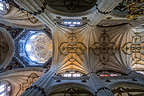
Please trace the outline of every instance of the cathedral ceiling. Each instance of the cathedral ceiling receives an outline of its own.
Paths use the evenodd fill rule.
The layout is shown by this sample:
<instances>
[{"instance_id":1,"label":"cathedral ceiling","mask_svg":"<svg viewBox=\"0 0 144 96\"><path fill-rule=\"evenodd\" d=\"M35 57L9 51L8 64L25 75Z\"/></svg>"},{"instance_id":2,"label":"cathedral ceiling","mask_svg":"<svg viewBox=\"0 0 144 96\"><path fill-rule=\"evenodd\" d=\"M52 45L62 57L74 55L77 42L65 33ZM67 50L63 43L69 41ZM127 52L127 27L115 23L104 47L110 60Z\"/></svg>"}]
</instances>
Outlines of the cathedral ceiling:
<instances>
[{"instance_id":1,"label":"cathedral ceiling","mask_svg":"<svg viewBox=\"0 0 144 96\"><path fill-rule=\"evenodd\" d=\"M83 3L81 0L77 2L69 0L70 1L61 0L58 2L48 0L48 5L46 5L45 0L41 1L35 1L33 5L30 4L33 0L28 1L6 0L5 4L9 4L7 8L7 12L1 16L2 23L14 27L21 28L32 28L32 29L36 28L40 29L44 28L44 25L48 26L52 32L52 37L48 38L45 36L33 36L36 37L32 40L28 40L24 43L28 45L24 47L27 48L26 52L29 53L25 56L30 56L34 61L43 62L48 62L48 58L52 57L52 50L54 50L54 54L53 64L56 64L55 59L62 55L63 59L59 61L57 58L57 63L63 63L58 67L60 68L59 72L64 72L68 70L72 70L75 69L83 73L88 73L88 71L85 64L93 63L93 66L98 66L100 67L92 70L98 71L102 69L107 70L114 70L120 72L121 68L123 73L127 73L126 71L131 64L124 64L132 62L131 60L123 62L123 57L120 61L117 54L121 54L123 56L127 56L124 58L130 58L130 55L125 55L123 50L127 50L121 48L127 48L131 45L124 45L132 40L134 32L130 29L143 24L143 19L141 16L135 20L129 20L124 17L114 15L116 10L120 7L126 7L121 5L116 2L111 5L111 1L102 1L104 2L97 1L95 6L94 5L95 0L89 1L85 0ZM79 15L79 17L68 16L69 12L78 13L82 13L88 10L93 9L93 7L96 7L99 13L94 14L93 12L89 12L89 15L82 15L84 16ZM16 39L16 47L20 41L25 40L27 33L22 31L21 34L16 36L15 41ZM80 22L80 27L78 24L77 28L71 28L76 26L72 25L64 25L70 22L64 20L70 20L74 23L78 21ZM89 56L89 61L84 61L89 54L93 58L99 58L95 65ZM115 55L116 61L112 61L111 55ZM77 7L82 7L83 6L88 6L81 10ZM61 16L62 11L66 13L65 16ZM107 15L115 7L116 7L112 12L112 14ZM17 50L19 47L16 48L16 54L21 52ZM93 24L98 24L97 27L92 27ZM20 56L16 55L18 58L24 55L22 52ZM90 44L88 44L88 38L90 38ZM55 46L52 46L52 41L53 40ZM123 4L128 3L132 3L130 2L123 2ZM97 14L98 15L96 18L92 18ZM24 6L21 7L20 8L19 4ZM76 21L72 21L73 19L78 20ZM60 7L63 10L59 10ZM102 12L103 9L106 12ZM100 19L103 19L100 23ZM120 27L124 25L126 27ZM86 34L87 31L90 34ZM115 36L111 35L115 33ZM51 40L49 39L53 37L53 39ZM121 43L120 40L124 40ZM99 3L99 8L97 7ZM140 4L136 6L141 6ZM116 14L121 14L120 12ZM62 27L57 27L60 25ZM120 51L120 53L115 52ZM111 63L109 63L109 58ZM42 9L39 7L42 6ZM103 5L107 4L107 6ZM30 39L33 37L29 37ZM58 49L56 49L57 47L58 45ZM90 32L93 31L94 33ZM55 10L55 12L52 11ZM104 63L107 62L107 64ZM122 28L120 29L117 28Z\"/></svg>"},{"instance_id":2,"label":"cathedral ceiling","mask_svg":"<svg viewBox=\"0 0 144 96\"><path fill-rule=\"evenodd\" d=\"M132 31L130 26L128 24L124 24L124 25L113 27L109 27L104 29L101 27L89 27L91 26L84 27L77 29L68 29L70 30L63 28L56 28L54 32L54 48L55 46L53 64L55 64L60 67L60 72L70 70L74 70L84 72L85 69L85 73L97 72L101 70L113 70L117 72L126 73L128 73L131 69L130 70L131 63L132 63L129 55L125 54L125 47L127 42L131 42L132 38L133 35L134 37L134 32Z\"/></svg>"},{"instance_id":3,"label":"cathedral ceiling","mask_svg":"<svg viewBox=\"0 0 144 96\"><path fill-rule=\"evenodd\" d=\"M95 76L105 76L105 73L111 73L107 76L120 76L127 75L133 71L142 72L144 71L144 14L143 8L144 0L77 0L12 0L7 0L2 3L4 7L2 10L0 5L0 28L0 50L0 72L6 72L0 74L0 79L6 81L10 82L16 86L15 90L12 92L13 96L20 96L24 91L27 88L41 76L45 72L46 74L42 76L47 78L46 83L52 76L59 75L68 77L69 73L72 77L78 75L78 77L85 75L89 76L89 74L94 73L98 74ZM119 91L129 91L129 93L122 93L125 94L135 94L137 93L132 93L130 88L118 88L113 89L114 93L119 95ZM70 89L60 90L60 94L65 91L67 92L76 91L77 93L77 90L69 88ZM39 82L39 84L45 83L43 82ZM18 80L18 83L14 82ZM53 93L54 95L57 91Z\"/></svg>"}]
</instances>

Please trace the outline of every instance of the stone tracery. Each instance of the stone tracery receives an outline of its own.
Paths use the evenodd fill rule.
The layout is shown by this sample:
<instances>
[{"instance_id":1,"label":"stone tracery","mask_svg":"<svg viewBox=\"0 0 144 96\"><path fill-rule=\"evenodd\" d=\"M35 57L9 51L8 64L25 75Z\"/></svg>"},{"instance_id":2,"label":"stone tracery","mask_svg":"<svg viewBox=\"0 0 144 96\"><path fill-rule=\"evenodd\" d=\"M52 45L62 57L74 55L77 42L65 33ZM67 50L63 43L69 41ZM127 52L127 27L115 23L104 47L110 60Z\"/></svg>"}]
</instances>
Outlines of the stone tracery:
<instances>
[{"instance_id":1,"label":"stone tracery","mask_svg":"<svg viewBox=\"0 0 144 96\"><path fill-rule=\"evenodd\" d=\"M69 1L61 0L59 1L59 5L64 1L65 5L60 8L66 7L68 9L61 9L65 12L61 12L56 8L60 6L51 6L57 3L55 1L45 0L14 0L17 6L16 8L22 8L30 18L29 17L21 16L26 18L23 22L27 20L31 22L30 24L25 24L17 23L20 27L32 26L32 28L37 28L44 24L52 29L51 36L52 37L48 38L42 34L38 34L38 36L30 36L26 43L25 47L28 55L33 61L37 61L40 63L45 63L46 67L50 67L46 69L45 74L41 76L34 84L33 82L40 76L34 73L28 75L28 79L26 80L27 76L25 77L26 83L24 82L19 83L25 88L21 88L17 95L18 96L22 93L22 96L46 96L56 88L51 89L51 87L59 85L61 86L66 85L73 85L69 88L65 90L62 90L66 87L62 87L61 92L57 91L53 93L56 94L58 93L64 95L76 95L83 94L83 91L80 91L74 88L76 84L81 87L85 88L92 94L98 96L107 96L122 95L125 90L124 88L119 88L115 90L115 88L110 86L121 81L131 83L134 85L135 83L139 86L144 84L142 75L133 70L139 70L140 72L140 67L135 67L135 65L143 66L143 43L141 35L137 34L134 37L134 32L130 23L131 21L124 21L127 23L121 23L115 26L111 23L107 23L100 25L100 21L110 15L110 13L114 7L116 7L122 0L108 0L110 1L103 0L99 0L96 3L95 0L91 0L91 2L86 0L82 1L83 0L67 0ZM66 20L80 20L82 26L59 26L64 23L63 18L66 18ZM15 38L15 42L23 42L23 46L25 37L21 38L25 33L23 32ZM77 9L77 4L90 4L90 2L93 6L84 7L88 9ZM16 53L15 58L26 67L25 62L21 62ZM81 76L75 77L71 74L75 74L80 72ZM73 76L64 77L64 73L68 73ZM75 13L72 14L66 11L70 10ZM20 57L25 58L22 52ZM23 91L27 88L25 87L29 87L24 93ZM86 12L90 8L94 9ZM30 61L29 66L33 65ZM84 13L79 14L82 10ZM82 2L84 3L78 3L78 1ZM43 24L39 23L40 20ZM53 42L53 46L48 44L52 44ZM40 72L37 69L36 72ZM108 20L109 22L113 20ZM98 27L96 25L99 23ZM108 26L103 26L105 24ZM40 60L35 60L37 58ZM142 67L141 71L144 69ZM22 80L23 76L22 78L18 79ZM29 86L32 84L31 88ZM53 55L52 52L52 48L53 50ZM31 50L31 53L28 52ZM49 40L52 39L53 41ZM50 4L47 3L50 2ZM50 58L50 60L47 59Z\"/></svg>"}]
</instances>

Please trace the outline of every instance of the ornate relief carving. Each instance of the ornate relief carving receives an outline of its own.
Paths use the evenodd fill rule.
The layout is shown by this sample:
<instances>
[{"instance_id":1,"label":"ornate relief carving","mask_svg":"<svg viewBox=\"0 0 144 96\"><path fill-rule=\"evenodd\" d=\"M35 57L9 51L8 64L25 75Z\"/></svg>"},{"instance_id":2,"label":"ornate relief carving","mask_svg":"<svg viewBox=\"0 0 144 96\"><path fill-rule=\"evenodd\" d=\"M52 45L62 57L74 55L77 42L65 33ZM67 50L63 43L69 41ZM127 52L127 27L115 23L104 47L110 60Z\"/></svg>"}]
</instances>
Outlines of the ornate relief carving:
<instances>
[{"instance_id":1,"label":"ornate relief carving","mask_svg":"<svg viewBox=\"0 0 144 96\"><path fill-rule=\"evenodd\" d=\"M112 91L114 94L114 96L143 96L144 94L144 89L130 88L119 87L112 90Z\"/></svg>"},{"instance_id":2,"label":"ornate relief carving","mask_svg":"<svg viewBox=\"0 0 144 96\"><path fill-rule=\"evenodd\" d=\"M71 88L69 88L65 90L64 95L68 96L66 95L70 94L70 96L79 96L79 92L81 92L77 89Z\"/></svg>"},{"instance_id":3,"label":"ornate relief carving","mask_svg":"<svg viewBox=\"0 0 144 96\"><path fill-rule=\"evenodd\" d=\"M70 33L69 32L68 41L69 42L63 42L61 43L59 48L61 53L62 54L66 56L67 55L71 53L79 55L82 55L87 48L86 47L82 42L78 42L78 37L77 39L76 33L72 33L74 32Z\"/></svg>"},{"instance_id":4,"label":"ornate relief carving","mask_svg":"<svg viewBox=\"0 0 144 96\"><path fill-rule=\"evenodd\" d=\"M90 47L94 53L95 55L99 56L100 62L102 62L102 64L106 64L104 63L109 61L109 56L112 56L115 52L115 51L114 47L115 43L110 41L109 35L107 34L105 30L104 30L103 34L102 32L99 38L99 42L94 42L94 44Z\"/></svg>"},{"instance_id":5,"label":"ornate relief carving","mask_svg":"<svg viewBox=\"0 0 144 96\"><path fill-rule=\"evenodd\" d=\"M69 53L74 53L78 55L79 55L83 54L86 48L84 44L81 42L70 42L72 43L68 42L65 42L61 43L60 47L61 45L60 50L61 54L66 55L71 54Z\"/></svg>"},{"instance_id":6,"label":"ornate relief carving","mask_svg":"<svg viewBox=\"0 0 144 96\"><path fill-rule=\"evenodd\" d=\"M28 20L33 24L35 24L39 22L38 19L37 19L32 15L30 14L26 11L22 10L21 12L24 14L26 14Z\"/></svg>"},{"instance_id":7,"label":"ornate relief carving","mask_svg":"<svg viewBox=\"0 0 144 96\"><path fill-rule=\"evenodd\" d=\"M96 93L96 96L114 96L112 92L109 88L105 87L98 89Z\"/></svg>"},{"instance_id":8,"label":"ornate relief carving","mask_svg":"<svg viewBox=\"0 0 144 96\"><path fill-rule=\"evenodd\" d=\"M93 96L89 91L81 88L71 87L66 88L62 86L62 88L60 89L58 89L48 95L53 96L60 96L58 95L63 96Z\"/></svg>"},{"instance_id":9,"label":"ornate relief carving","mask_svg":"<svg viewBox=\"0 0 144 96\"><path fill-rule=\"evenodd\" d=\"M19 6L12 0L6 0L7 4L10 4L8 5L13 6L21 10L18 10L18 13L21 13L22 16L23 14L26 15L28 20L33 24L35 24L39 22L35 17L26 11L19 8Z\"/></svg>"},{"instance_id":10,"label":"ornate relief carving","mask_svg":"<svg viewBox=\"0 0 144 96\"><path fill-rule=\"evenodd\" d=\"M20 96L23 92L33 84L40 76L39 77L36 73L32 73L26 78L28 79L24 80L24 82L20 84L20 89L17 94L16 96Z\"/></svg>"},{"instance_id":11,"label":"ornate relief carving","mask_svg":"<svg viewBox=\"0 0 144 96\"><path fill-rule=\"evenodd\" d=\"M67 40L68 38L67 42L62 42L59 47L59 50L62 55L66 57L64 58L67 58L67 61L66 59L64 64L70 64L68 66L73 66L73 68L71 67L72 69L76 70L74 66L78 66L76 65L78 64L79 69L82 61L83 61L81 57L83 55L87 48L84 44L85 43L83 43L79 41L77 36L79 35L73 32L70 33L68 33L68 35Z\"/></svg>"},{"instance_id":12,"label":"ornate relief carving","mask_svg":"<svg viewBox=\"0 0 144 96\"><path fill-rule=\"evenodd\" d=\"M142 41L142 37L138 34L140 33L135 33L135 36L132 37L132 42L127 42L123 47L123 52L129 55L132 55L134 53L141 53L143 56L142 50L144 50L144 41Z\"/></svg>"},{"instance_id":13,"label":"ornate relief carving","mask_svg":"<svg viewBox=\"0 0 144 96\"><path fill-rule=\"evenodd\" d=\"M132 66L136 64L142 64L142 63L144 60L144 41L142 39L141 35L138 34L140 33L135 33L135 36L132 37L132 41L130 42L128 42L125 44L124 45L122 48L122 50L125 54L130 55L131 55L132 63L133 63Z\"/></svg>"},{"instance_id":14,"label":"ornate relief carving","mask_svg":"<svg viewBox=\"0 0 144 96\"><path fill-rule=\"evenodd\" d=\"M140 16L143 16L144 14L144 9L143 4L144 6L144 0L124 0L120 3L119 4L112 12L112 16L113 15L120 17L125 17L129 19L136 19Z\"/></svg>"}]
</instances>

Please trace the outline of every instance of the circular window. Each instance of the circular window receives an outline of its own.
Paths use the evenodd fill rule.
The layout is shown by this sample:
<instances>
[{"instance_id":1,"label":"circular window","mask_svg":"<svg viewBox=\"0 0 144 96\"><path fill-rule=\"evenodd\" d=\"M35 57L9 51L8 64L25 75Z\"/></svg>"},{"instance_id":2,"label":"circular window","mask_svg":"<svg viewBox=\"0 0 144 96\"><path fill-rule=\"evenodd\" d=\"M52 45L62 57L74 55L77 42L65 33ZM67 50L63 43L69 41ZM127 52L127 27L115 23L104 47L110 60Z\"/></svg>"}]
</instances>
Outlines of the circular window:
<instances>
[{"instance_id":1,"label":"circular window","mask_svg":"<svg viewBox=\"0 0 144 96\"><path fill-rule=\"evenodd\" d=\"M9 8L9 4L6 3L5 0L0 0L0 14L2 14L2 15L7 13L7 12Z\"/></svg>"},{"instance_id":2,"label":"circular window","mask_svg":"<svg viewBox=\"0 0 144 96\"><path fill-rule=\"evenodd\" d=\"M52 47L50 38L47 36L48 35L42 32L38 32L38 33L33 34L27 39L25 47L26 52L29 58L34 62L40 63L44 63L51 57L52 53L52 49L51 49Z\"/></svg>"},{"instance_id":3,"label":"circular window","mask_svg":"<svg viewBox=\"0 0 144 96\"><path fill-rule=\"evenodd\" d=\"M5 81L0 81L0 96L10 96L11 86L9 82Z\"/></svg>"}]
</instances>

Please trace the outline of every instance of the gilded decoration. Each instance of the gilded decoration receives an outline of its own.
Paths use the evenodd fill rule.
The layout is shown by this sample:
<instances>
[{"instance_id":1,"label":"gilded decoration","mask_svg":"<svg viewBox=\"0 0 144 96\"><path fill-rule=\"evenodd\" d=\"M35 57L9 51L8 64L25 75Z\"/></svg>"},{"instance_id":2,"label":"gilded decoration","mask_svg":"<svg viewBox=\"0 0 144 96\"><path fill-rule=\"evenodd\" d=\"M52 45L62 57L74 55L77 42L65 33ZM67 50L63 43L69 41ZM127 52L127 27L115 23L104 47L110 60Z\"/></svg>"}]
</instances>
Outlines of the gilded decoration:
<instances>
[{"instance_id":1,"label":"gilded decoration","mask_svg":"<svg viewBox=\"0 0 144 96\"><path fill-rule=\"evenodd\" d=\"M72 71L74 70L79 71L83 69L82 65L81 67L83 60L81 57L83 55L87 48L84 44L85 43L80 42L78 38L78 34L73 32L70 33L68 33L67 42L62 42L59 47L59 50L60 52L64 57L65 58L64 63L61 69L65 69L66 70L70 69Z\"/></svg>"},{"instance_id":2,"label":"gilded decoration","mask_svg":"<svg viewBox=\"0 0 144 96\"><path fill-rule=\"evenodd\" d=\"M132 62L132 66L136 64L143 64L144 58L144 41L142 39L141 35L138 34L140 33L135 33L135 36L132 37L132 41L130 42L128 42L125 44L124 45L122 48L122 51L126 54L131 56Z\"/></svg>"},{"instance_id":3,"label":"gilded decoration","mask_svg":"<svg viewBox=\"0 0 144 96\"><path fill-rule=\"evenodd\" d=\"M39 75L35 73L31 73L24 82L20 84L20 88L16 96L19 96L28 88L40 77Z\"/></svg>"},{"instance_id":4,"label":"gilded decoration","mask_svg":"<svg viewBox=\"0 0 144 96\"><path fill-rule=\"evenodd\" d=\"M119 88L115 88L111 91L114 93L114 96L143 96L144 92L144 90L139 88L131 88L121 87L117 87Z\"/></svg>"}]
</instances>

